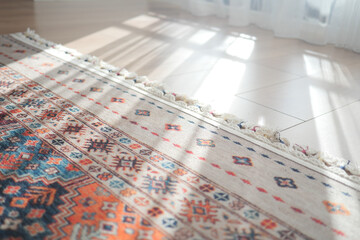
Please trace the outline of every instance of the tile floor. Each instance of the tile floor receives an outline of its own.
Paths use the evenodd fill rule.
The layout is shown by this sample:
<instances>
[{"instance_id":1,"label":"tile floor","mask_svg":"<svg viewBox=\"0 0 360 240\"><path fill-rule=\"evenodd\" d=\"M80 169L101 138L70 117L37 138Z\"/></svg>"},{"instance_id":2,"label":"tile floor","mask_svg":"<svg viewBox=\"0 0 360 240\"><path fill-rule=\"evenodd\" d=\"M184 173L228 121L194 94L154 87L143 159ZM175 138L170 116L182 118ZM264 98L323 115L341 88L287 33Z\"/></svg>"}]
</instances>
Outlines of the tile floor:
<instances>
[{"instance_id":1,"label":"tile floor","mask_svg":"<svg viewBox=\"0 0 360 240\"><path fill-rule=\"evenodd\" d=\"M360 54L330 46L319 46L311 45L299 40L275 38L270 31L251 26L240 28L228 26L226 20L213 17L195 17L173 6L159 3L155 0L143 0L61 1L41 0L33 2L28 0L11 1L3 0L0 4L0 34L23 31L28 27L35 29L39 34L48 39L99 57L110 63L147 76L152 80L163 82L167 90L190 96L211 104L218 111L233 113L239 117L258 124L274 127L293 142L310 146L350 160L356 166L360 167L360 95Z\"/></svg>"}]
</instances>

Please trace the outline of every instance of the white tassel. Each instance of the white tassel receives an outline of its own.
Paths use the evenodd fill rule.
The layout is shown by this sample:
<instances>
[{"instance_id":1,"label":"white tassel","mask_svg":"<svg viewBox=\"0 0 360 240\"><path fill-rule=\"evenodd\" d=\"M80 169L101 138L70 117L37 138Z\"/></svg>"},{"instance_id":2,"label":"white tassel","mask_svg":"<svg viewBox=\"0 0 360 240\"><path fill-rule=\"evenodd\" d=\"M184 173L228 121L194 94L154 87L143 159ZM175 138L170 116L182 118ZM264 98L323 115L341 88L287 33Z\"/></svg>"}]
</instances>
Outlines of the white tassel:
<instances>
[{"instance_id":1,"label":"white tassel","mask_svg":"<svg viewBox=\"0 0 360 240\"><path fill-rule=\"evenodd\" d=\"M137 83L144 83L149 81L147 77L145 76L139 76L136 80Z\"/></svg>"},{"instance_id":2,"label":"white tassel","mask_svg":"<svg viewBox=\"0 0 360 240\"><path fill-rule=\"evenodd\" d=\"M352 174L360 177L360 168L357 168L353 166L350 164L346 166L345 165L345 170Z\"/></svg>"}]
</instances>

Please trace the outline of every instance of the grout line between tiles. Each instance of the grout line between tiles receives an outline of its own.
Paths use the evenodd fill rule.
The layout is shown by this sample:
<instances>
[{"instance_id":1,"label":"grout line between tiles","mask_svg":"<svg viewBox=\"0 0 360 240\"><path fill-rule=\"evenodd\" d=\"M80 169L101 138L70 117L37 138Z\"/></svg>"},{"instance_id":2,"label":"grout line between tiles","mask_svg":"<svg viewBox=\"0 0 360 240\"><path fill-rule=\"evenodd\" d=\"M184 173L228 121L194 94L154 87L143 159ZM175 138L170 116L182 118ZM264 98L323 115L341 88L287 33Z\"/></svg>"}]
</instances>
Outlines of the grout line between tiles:
<instances>
[{"instance_id":1,"label":"grout line between tiles","mask_svg":"<svg viewBox=\"0 0 360 240\"><path fill-rule=\"evenodd\" d=\"M236 94L234 95L237 97L242 97L239 95L252 92L263 89L270 87L271 87L282 84L287 83L291 81L294 81L299 80L304 77L298 76L297 77L286 80L284 80L280 82L275 83L261 87L250 90L247 90L243 92L239 92Z\"/></svg>"},{"instance_id":2,"label":"grout line between tiles","mask_svg":"<svg viewBox=\"0 0 360 240\"><path fill-rule=\"evenodd\" d=\"M279 131L282 132L283 132L292 128L294 128L311 120L307 120L305 121L304 121L300 123L295 124L289 127L285 128Z\"/></svg>"},{"instance_id":3,"label":"grout line between tiles","mask_svg":"<svg viewBox=\"0 0 360 240\"><path fill-rule=\"evenodd\" d=\"M303 124L307 122L311 121L315 119L325 115L328 114L329 114L338 110L342 108L344 108L350 105L360 101L360 99L358 99L352 102L336 108L332 110L327 112L311 118L306 120L302 120L304 121L301 123L296 124L285 129L281 130L281 132L283 132L290 129L299 126L297 125Z\"/></svg>"},{"instance_id":4,"label":"grout line between tiles","mask_svg":"<svg viewBox=\"0 0 360 240\"><path fill-rule=\"evenodd\" d=\"M206 72L207 73L211 71L212 69L213 68L208 68L210 69L197 70L186 72L171 74L163 79L163 83L164 82L168 79L174 77L181 77L182 75L193 74L202 72Z\"/></svg>"},{"instance_id":5,"label":"grout line between tiles","mask_svg":"<svg viewBox=\"0 0 360 240\"><path fill-rule=\"evenodd\" d=\"M235 96L240 98L242 99L255 104L266 108L274 111L285 115L296 119L300 121L304 122L306 121L302 119L291 115L280 111L276 109L266 106L262 104L260 104L256 102L240 96Z\"/></svg>"},{"instance_id":6,"label":"grout line between tiles","mask_svg":"<svg viewBox=\"0 0 360 240\"><path fill-rule=\"evenodd\" d=\"M304 74L300 74L285 70L275 67L266 65L267 64L257 63L258 64L262 66L270 68L277 71L283 72L283 73L295 75L299 76L299 78L302 78L307 77L310 75Z\"/></svg>"}]
</instances>

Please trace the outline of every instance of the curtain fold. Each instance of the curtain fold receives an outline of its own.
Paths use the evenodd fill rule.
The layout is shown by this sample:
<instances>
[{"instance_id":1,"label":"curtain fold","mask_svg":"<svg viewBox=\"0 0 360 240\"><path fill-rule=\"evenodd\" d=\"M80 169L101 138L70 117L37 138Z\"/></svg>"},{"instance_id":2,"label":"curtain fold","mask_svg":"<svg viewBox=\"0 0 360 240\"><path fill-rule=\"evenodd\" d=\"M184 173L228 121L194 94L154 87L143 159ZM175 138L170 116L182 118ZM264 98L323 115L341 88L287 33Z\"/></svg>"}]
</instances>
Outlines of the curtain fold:
<instances>
[{"instance_id":1,"label":"curtain fold","mask_svg":"<svg viewBox=\"0 0 360 240\"><path fill-rule=\"evenodd\" d=\"M160 0L175 3L195 15L202 16L215 15L219 17L227 18L230 25L237 26L246 26L250 24L254 24L262 28L269 29L273 31L275 35L281 37L301 39L310 43L317 44L324 44L331 43L337 46L360 52L360 0Z\"/></svg>"}]
</instances>

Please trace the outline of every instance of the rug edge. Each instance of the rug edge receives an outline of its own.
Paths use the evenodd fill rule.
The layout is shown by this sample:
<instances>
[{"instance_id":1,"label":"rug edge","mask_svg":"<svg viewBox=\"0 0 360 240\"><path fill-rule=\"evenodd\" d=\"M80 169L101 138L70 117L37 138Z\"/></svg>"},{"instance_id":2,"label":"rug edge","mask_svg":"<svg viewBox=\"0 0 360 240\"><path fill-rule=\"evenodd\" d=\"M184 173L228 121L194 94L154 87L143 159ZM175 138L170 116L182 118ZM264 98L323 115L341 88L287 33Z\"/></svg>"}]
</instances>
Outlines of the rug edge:
<instances>
[{"instance_id":1,"label":"rug edge","mask_svg":"<svg viewBox=\"0 0 360 240\"><path fill-rule=\"evenodd\" d=\"M331 155L327 153L311 149L307 146L303 146L296 144L291 144L289 140L280 136L280 132L272 128L256 125L240 119L231 114L223 114L212 111L210 105L204 104L196 100L191 99L186 96L166 91L159 83L150 81L144 76L138 76L136 73L127 71L125 68L119 68L105 62L94 56L82 54L76 50L49 41L41 37L32 30L28 29L26 32L22 32L10 34L14 37L30 42L40 49L53 48L71 55L79 61L92 66L97 70L116 78L116 79L129 84L137 88L153 95L165 101L176 105L181 109L185 109L191 112L206 118L219 124L219 127L227 131L232 130L231 132L242 137L247 136L246 139L260 145L285 157L289 157L299 163L304 165L313 166L328 171L355 183L360 187L360 169L349 165L350 161L337 157Z\"/></svg>"}]
</instances>

